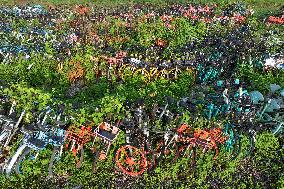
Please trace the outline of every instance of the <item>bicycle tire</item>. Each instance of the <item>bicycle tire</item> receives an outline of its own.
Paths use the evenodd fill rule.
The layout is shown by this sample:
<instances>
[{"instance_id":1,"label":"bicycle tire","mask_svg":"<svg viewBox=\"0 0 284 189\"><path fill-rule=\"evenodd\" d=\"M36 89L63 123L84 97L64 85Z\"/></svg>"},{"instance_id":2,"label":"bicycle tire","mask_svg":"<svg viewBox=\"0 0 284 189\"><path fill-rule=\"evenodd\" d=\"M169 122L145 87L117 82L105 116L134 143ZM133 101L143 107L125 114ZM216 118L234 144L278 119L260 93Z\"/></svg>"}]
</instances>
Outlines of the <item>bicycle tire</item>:
<instances>
[{"instance_id":1,"label":"bicycle tire","mask_svg":"<svg viewBox=\"0 0 284 189\"><path fill-rule=\"evenodd\" d=\"M30 152L32 149L28 147L23 151L23 152L19 158L18 159L18 160L15 165L16 166L15 169L16 174L22 174L21 169L21 164L22 162L25 158L28 153L30 153Z\"/></svg>"},{"instance_id":2,"label":"bicycle tire","mask_svg":"<svg viewBox=\"0 0 284 189\"><path fill-rule=\"evenodd\" d=\"M76 159L76 168L79 169L82 165L82 164L84 157L84 149L82 145L82 148L80 150L80 157L78 162L77 160L77 156Z\"/></svg>"},{"instance_id":3,"label":"bicycle tire","mask_svg":"<svg viewBox=\"0 0 284 189\"><path fill-rule=\"evenodd\" d=\"M278 135L277 134L281 133L284 125L284 122L282 122L278 123L272 130L272 134L274 135Z\"/></svg>"},{"instance_id":4,"label":"bicycle tire","mask_svg":"<svg viewBox=\"0 0 284 189\"><path fill-rule=\"evenodd\" d=\"M115 162L119 169L125 174L135 177L141 175L146 171L147 167L147 162L146 158L141 150L133 146L129 145L123 145L125 146L121 146L117 151L115 157ZM125 159L125 163L129 165L131 168L131 170L128 170L126 166L121 162L122 154L123 151L126 155L127 153L127 150L125 149L129 149L131 148L135 150L135 152L131 151L133 150L129 151L133 154L130 155L136 154L141 156L140 159L142 160L136 163L135 161L136 159L127 155L126 156L128 157ZM141 169L137 171L133 169L138 167L133 167L133 165L138 165L136 164L140 164L138 168L142 168ZM138 154L136 153L137 151L138 153Z\"/></svg>"},{"instance_id":5,"label":"bicycle tire","mask_svg":"<svg viewBox=\"0 0 284 189\"><path fill-rule=\"evenodd\" d=\"M60 148L61 147L54 147L51 157L49 162L48 171L48 176L53 176L53 172L52 168L54 164L54 161L56 154Z\"/></svg>"},{"instance_id":6,"label":"bicycle tire","mask_svg":"<svg viewBox=\"0 0 284 189\"><path fill-rule=\"evenodd\" d=\"M142 80L144 80L144 82L148 83L151 79L151 77L148 71L144 68L140 68L136 70L135 70L133 74L134 78L135 77L139 75L141 75L142 76Z\"/></svg>"},{"instance_id":7,"label":"bicycle tire","mask_svg":"<svg viewBox=\"0 0 284 189\"><path fill-rule=\"evenodd\" d=\"M169 71L169 75L170 79L178 79L178 77L182 72L182 70L178 68L174 68Z\"/></svg>"},{"instance_id":8,"label":"bicycle tire","mask_svg":"<svg viewBox=\"0 0 284 189\"><path fill-rule=\"evenodd\" d=\"M132 76L132 75L134 73L130 72L132 74L128 74L124 73L130 70L128 70L129 68L131 70L130 66L127 64L125 64L121 66L118 70L119 77L124 81L125 81L127 77Z\"/></svg>"},{"instance_id":9,"label":"bicycle tire","mask_svg":"<svg viewBox=\"0 0 284 189\"><path fill-rule=\"evenodd\" d=\"M101 147L100 147L98 148L97 148L95 152L93 161L92 165L92 169L93 173L96 173L97 169L97 165L96 167L97 163L98 159L99 159L99 155L101 150Z\"/></svg>"},{"instance_id":10,"label":"bicycle tire","mask_svg":"<svg viewBox=\"0 0 284 189\"><path fill-rule=\"evenodd\" d=\"M158 78L159 71L158 68L154 67L151 67L149 71L150 79L151 81L155 79L156 78Z\"/></svg>"},{"instance_id":11,"label":"bicycle tire","mask_svg":"<svg viewBox=\"0 0 284 189\"><path fill-rule=\"evenodd\" d=\"M232 154L229 160L232 161L230 160L235 160L239 155L241 151L242 146L241 143L242 145L241 140L241 136L238 134L236 134L234 138L235 138L234 140L236 141L234 146Z\"/></svg>"},{"instance_id":12,"label":"bicycle tire","mask_svg":"<svg viewBox=\"0 0 284 189\"><path fill-rule=\"evenodd\" d=\"M159 74L159 78L164 79L169 79L169 74L168 70L164 69L163 69L159 72L158 76Z\"/></svg>"}]
</instances>

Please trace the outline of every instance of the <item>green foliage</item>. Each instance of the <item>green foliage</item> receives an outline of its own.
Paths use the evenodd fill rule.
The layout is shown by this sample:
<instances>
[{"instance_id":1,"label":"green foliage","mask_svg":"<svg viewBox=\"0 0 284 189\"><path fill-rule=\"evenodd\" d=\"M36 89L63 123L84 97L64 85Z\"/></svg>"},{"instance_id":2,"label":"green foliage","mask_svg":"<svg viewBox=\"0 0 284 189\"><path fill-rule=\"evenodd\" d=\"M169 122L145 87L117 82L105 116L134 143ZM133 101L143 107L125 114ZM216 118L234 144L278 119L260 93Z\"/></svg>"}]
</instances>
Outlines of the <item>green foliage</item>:
<instances>
[{"instance_id":1,"label":"green foliage","mask_svg":"<svg viewBox=\"0 0 284 189\"><path fill-rule=\"evenodd\" d=\"M30 122L31 118L32 120L31 110L36 107L35 106L34 102L38 101L39 105L39 110L41 110L45 108L51 101L51 94L44 92L43 90L31 88L28 87L27 84L22 82L22 83L17 84L13 84L9 87L11 88L4 89L3 93L7 95L10 97L11 101L16 101L17 105L18 106L16 106L20 113L24 108L26 110L25 119L26 122Z\"/></svg>"},{"instance_id":2,"label":"green foliage","mask_svg":"<svg viewBox=\"0 0 284 189\"><path fill-rule=\"evenodd\" d=\"M242 64L240 67L239 71L239 75L246 81L252 83L252 88L248 90L259 90L261 93L266 94L269 90L270 83L271 84L277 84L283 87L284 85L284 72L280 70L278 72L270 71L266 72L268 73L264 73L255 69L253 69L252 65L246 64Z\"/></svg>"},{"instance_id":3,"label":"green foliage","mask_svg":"<svg viewBox=\"0 0 284 189\"><path fill-rule=\"evenodd\" d=\"M278 150L280 146L279 143L278 138L271 133L263 133L262 135L258 135L256 144L257 152L260 155L262 155L266 157L272 158L276 156L278 156L277 155L276 151Z\"/></svg>"}]
</instances>

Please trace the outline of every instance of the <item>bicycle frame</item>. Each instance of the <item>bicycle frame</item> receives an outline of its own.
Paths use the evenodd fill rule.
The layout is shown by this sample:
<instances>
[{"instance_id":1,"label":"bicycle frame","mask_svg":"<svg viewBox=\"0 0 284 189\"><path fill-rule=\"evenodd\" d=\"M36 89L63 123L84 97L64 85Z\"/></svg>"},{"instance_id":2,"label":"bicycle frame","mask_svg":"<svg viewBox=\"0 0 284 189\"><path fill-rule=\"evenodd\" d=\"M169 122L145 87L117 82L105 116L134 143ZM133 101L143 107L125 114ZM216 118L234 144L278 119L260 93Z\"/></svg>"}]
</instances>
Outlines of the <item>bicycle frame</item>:
<instances>
[{"instance_id":1,"label":"bicycle frame","mask_svg":"<svg viewBox=\"0 0 284 189\"><path fill-rule=\"evenodd\" d=\"M185 158L185 154L189 152L190 150L189 156L191 156L194 149L193 148L197 146L202 146L203 148L203 153L209 149L210 149L214 148L216 152L214 158L213 157L214 161L217 158L218 154L218 148L216 144L216 142L220 143L224 143L227 139L227 137L223 137L221 136L222 132L220 128L214 129L207 131L198 129L191 133L190 128L187 124L181 124L179 128L174 132L173 131L167 132L164 134L164 138L162 144L165 147L162 147L162 154L163 153L167 155L167 151L170 151L170 146L176 148L175 151L175 155L174 162L180 155ZM162 155L161 152L157 154L158 158ZM160 151L161 145L157 147L160 149L156 149L156 151ZM178 144L182 144L182 146L178 148Z\"/></svg>"},{"instance_id":2,"label":"bicycle frame","mask_svg":"<svg viewBox=\"0 0 284 189\"><path fill-rule=\"evenodd\" d=\"M107 144L106 155L107 155L111 145L113 141L115 141L117 137L120 132L120 130L119 128L115 126L111 126L111 125L105 122L103 122L94 130L93 134L94 140L93 139L93 143L92 147L94 144L96 139L100 138L104 142Z\"/></svg>"},{"instance_id":3,"label":"bicycle frame","mask_svg":"<svg viewBox=\"0 0 284 189\"><path fill-rule=\"evenodd\" d=\"M84 145L91 140L92 133L91 131L91 127L80 126L82 127L79 129L76 128L72 128L67 130L65 136L65 141L67 141L66 148L70 147L69 146L70 141L71 142L71 146L70 151L72 151L74 157L77 157L77 153L80 149L81 153L81 155L79 161L76 159L75 158L77 168L80 168L83 161ZM77 145L77 148L74 146Z\"/></svg>"},{"instance_id":4,"label":"bicycle frame","mask_svg":"<svg viewBox=\"0 0 284 189\"><path fill-rule=\"evenodd\" d=\"M282 132L283 130L284 124L283 120L282 122L278 122L274 128L272 130L272 134L276 135Z\"/></svg>"},{"instance_id":5,"label":"bicycle frame","mask_svg":"<svg viewBox=\"0 0 284 189\"><path fill-rule=\"evenodd\" d=\"M281 133L281 132L283 128L284 123L283 118L283 113L279 112L280 113L277 113L275 117L273 117L270 115L268 114L272 111L274 111L274 109L272 109L268 110L270 105L271 105L273 101L272 100L274 99L269 99L262 107L262 109L256 112L256 120L265 124L265 125L269 125L273 126L272 130L271 130L274 135Z\"/></svg>"},{"instance_id":6,"label":"bicycle frame","mask_svg":"<svg viewBox=\"0 0 284 189\"><path fill-rule=\"evenodd\" d=\"M225 149L229 152L235 153L230 159L230 160L234 160L239 155L241 148L241 138L235 130L235 125L230 123L226 123L224 132L225 134L225 135L229 136L229 137L225 144ZM234 146L236 145L237 147Z\"/></svg>"},{"instance_id":7,"label":"bicycle frame","mask_svg":"<svg viewBox=\"0 0 284 189\"><path fill-rule=\"evenodd\" d=\"M16 164L16 173L20 175L20 165L21 161L23 161L25 157L31 150L34 150L38 153L32 159L36 159L39 154L39 152L43 150L48 145L46 144L51 144L55 147L58 147L63 145L64 141L65 131L62 129L53 127L49 125L46 125L46 120L49 116L50 110L47 110L43 119L41 123L40 118L42 114L40 114L36 124L33 126L37 126L40 130L35 130L31 132L23 130L24 134L24 137L21 144L14 155L11 159L6 166L6 174L10 174L15 164ZM49 168L49 173L50 171L50 166ZM62 153L61 151L60 156Z\"/></svg>"},{"instance_id":8,"label":"bicycle frame","mask_svg":"<svg viewBox=\"0 0 284 189\"><path fill-rule=\"evenodd\" d=\"M116 164L122 172L123 172L128 175L133 176L138 176L144 173L146 170L151 171L156 165L156 158L154 153L152 149L148 131L144 129L143 133L137 132L141 134L137 136L140 140L140 143L139 148L129 145L125 145L120 147L117 151L115 157ZM133 165L134 166L138 167L138 171L134 169ZM128 168L129 166L131 170L126 169ZM147 157L150 155L152 157ZM140 161L135 161L138 159Z\"/></svg>"}]
</instances>

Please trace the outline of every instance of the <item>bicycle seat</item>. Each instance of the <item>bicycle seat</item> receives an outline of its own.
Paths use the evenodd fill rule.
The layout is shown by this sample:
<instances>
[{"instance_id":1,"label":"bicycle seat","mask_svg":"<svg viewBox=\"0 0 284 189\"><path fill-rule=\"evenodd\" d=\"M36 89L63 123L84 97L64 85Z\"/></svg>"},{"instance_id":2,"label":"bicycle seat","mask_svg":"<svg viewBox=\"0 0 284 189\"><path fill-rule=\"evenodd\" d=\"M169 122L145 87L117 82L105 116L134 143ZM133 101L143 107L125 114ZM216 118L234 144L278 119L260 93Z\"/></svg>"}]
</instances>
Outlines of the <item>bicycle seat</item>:
<instances>
[{"instance_id":1,"label":"bicycle seat","mask_svg":"<svg viewBox=\"0 0 284 189\"><path fill-rule=\"evenodd\" d=\"M270 84L270 90L273 94L274 93L278 90L282 88L278 85L276 84Z\"/></svg>"},{"instance_id":2,"label":"bicycle seat","mask_svg":"<svg viewBox=\"0 0 284 189\"><path fill-rule=\"evenodd\" d=\"M284 96L284 89L282 89L280 93L283 98Z\"/></svg>"},{"instance_id":3,"label":"bicycle seat","mask_svg":"<svg viewBox=\"0 0 284 189\"><path fill-rule=\"evenodd\" d=\"M97 133L107 139L112 141L115 137L116 136L112 133L104 130L101 130Z\"/></svg>"},{"instance_id":4,"label":"bicycle seat","mask_svg":"<svg viewBox=\"0 0 284 189\"><path fill-rule=\"evenodd\" d=\"M275 98L271 99L271 100L266 110L264 111L267 112L272 112L276 110L279 110L280 108L280 103L279 105L277 99L273 99Z\"/></svg>"}]
</instances>

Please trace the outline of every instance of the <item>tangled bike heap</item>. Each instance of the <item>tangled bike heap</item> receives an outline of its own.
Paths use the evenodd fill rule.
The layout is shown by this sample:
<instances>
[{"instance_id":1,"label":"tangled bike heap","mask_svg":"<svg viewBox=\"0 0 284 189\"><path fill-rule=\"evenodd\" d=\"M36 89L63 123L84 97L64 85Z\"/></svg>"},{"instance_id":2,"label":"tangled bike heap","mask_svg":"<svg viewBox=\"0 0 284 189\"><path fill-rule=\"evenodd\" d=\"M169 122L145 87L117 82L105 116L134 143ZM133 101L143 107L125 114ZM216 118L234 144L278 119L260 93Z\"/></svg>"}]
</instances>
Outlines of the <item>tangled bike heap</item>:
<instances>
[{"instance_id":1,"label":"tangled bike heap","mask_svg":"<svg viewBox=\"0 0 284 189\"><path fill-rule=\"evenodd\" d=\"M149 47L140 45L122 48L118 51L106 44L130 39L109 37L108 28L99 29L97 33L87 29L97 22L104 22L108 19L99 12L92 11L88 8L79 6L75 11L68 9L60 10L52 7L47 11L43 6L36 6L5 8L0 9L1 18L0 23L1 40L0 44L1 64L11 64L19 57L29 59L35 54L42 54L46 60L50 58L57 61L57 73L62 73L67 66L62 64L64 58L69 57L78 49L86 51L85 46L90 45L98 49L101 55L97 57L91 55L90 60L95 63L92 69L98 82L103 77L125 81L130 77L140 76L147 83L158 78L169 79L177 79L180 73L187 72L195 75L196 87L193 92L180 99L166 96L163 104L146 105L141 98L135 102L126 101L124 107L128 113L126 117L113 121L105 114L103 122L96 124L91 120L85 120L82 125L75 124L77 118L67 113L65 105L58 103L41 108L34 102L33 121L29 123L22 121L27 110L17 108L17 101L1 90L0 119L0 161L1 171L8 175L15 171L18 175L23 173L23 162L28 158L35 160L48 146L53 148L48 167L48 175L52 177L54 165L70 151L74 157L75 164L78 169L82 166L86 149L90 151L93 157L93 172L97 172L97 162L106 160L112 147L117 148L113 157L117 169L127 175L134 176L142 175L146 171L151 172L160 164L166 161L174 162L181 158L186 158L194 165L199 152L215 152L213 160L218 159L219 149L224 147L228 154L230 160L237 158L242 150L242 138L248 137L250 142L245 155L250 156L254 154L257 132L268 131L278 136L283 136L284 114L284 87L277 84L271 84L269 93L264 95L258 91L248 91L246 83L232 77L238 62L249 57L250 63L263 68L283 68L282 54L270 54L265 51L267 38L264 36L257 44L253 39L250 25L245 22L253 12L242 6L229 7L220 13L215 12L216 6L173 6L168 10L150 11L138 6L131 15L126 10L109 12L112 18L124 20L126 31L131 32L138 30L131 25L140 26L132 20L136 17L155 23L160 21L168 33L175 30L174 20L180 18L189 20L192 25L212 24L213 29L217 24L232 26L231 34L221 37L217 34L205 37L198 41L193 40L173 50L171 54L165 54L167 47L171 50L170 42L163 38L151 39L155 44ZM83 63L70 61L74 69L68 72L68 79L73 85L81 80L85 73ZM197 120L201 117L209 121L207 128L200 129ZM268 24L283 24L282 18L268 17ZM125 144L118 146L111 145L121 136L124 138ZM15 18L19 20L24 18L28 21L15 23ZM54 54L47 52L51 49L55 50ZM26 68L32 69L33 63ZM224 80L217 80L220 78L231 78ZM190 119L185 118L190 114Z\"/></svg>"},{"instance_id":2,"label":"tangled bike heap","mask_svg":"<svg viewBox=\"0 0 284 189\"><path fill-rule=\"evenodd\" d=\"M151 107L146 107L142 98L133 103L126 101L124 106L129 112L128 116L120 120L116 120L114 125L107 118L96 127L93 121L86 120L84 125L78 127L72 123L75 118L65 114L65 106L60 103L52 107L48 106L41 111L33 110L34 121L26 125L22 120L26 110L22 110L20 114L16 111L17 102L4 95L1 96L1 114L0 118L1 130L0 138L1 146L1 167L3 172L10 174L14 169L17 174L22 174L21 166L26 157L36 159L39 153L49 145L53 147L52 156L50 160L48 174L52 176L54 162L59 161L64 151L70 150L74 156L77 169L82 165L84 154L84 150L89 142L93 141L90 149L93 154L93 171L96 172L96 162L106 159L111 145L116 138L123 131L126 143L118 148L114 158L117 168L127 175L138 176L147 170L151 172L160 162L169 161L175 162L179 158L189 158L194 164L198 147L202 148L203 154L212 148L215 152L213 160L217 159L220 146L223 145L230 155L230 159L236 158L239 154L242 147L241 138L245 136L249 137L250 145L246 155L253 155L257 132L267 130L276 135L283 135L284 116L283 112L284 108L283 98L284 94L284 89L276 84L271 84L269 93L265 97L258 91L248 92L245 88L245 84L238 79L219 80L208 88L201 86L187 97L180 99L174 99L170 97L165 97L164 105L155 104ZM206 129L193 128L189 125L202 116L208 120L209 125ZM191 121L183 119L185 112L191 114ZM14 145L18 146L15 152L11 154L10 150ZM157 122L161 125L160 130L156 126ZM201 105L203 111L197 111Z\"/></svg>"},{"instance_id":3,"label":"tangled bike heap","mask_svg":"<svg viewBox=\"0 0 284 189\"><path fill-rule=\"evenodd\" d=\"M266 59L273 62L273 67L283 68L283 64L280 60L279 55L270 54L264 51L268 38L264 37L257 43L253 39L252 32L249 25L244 22L254 13L243 4L225 7L219 14L215 5L210 6L186 5L188 6L174 5L169 9L153 10L143 7L138 7L128 13L128 9L124 7L119 10L102 10L96 11L86 7L78 6L73 10L66 8L61 9L53 7L46 8L39 5L20 7L1 7L0 12L1 18L0 22L1 42L0 47L1 63L9 64L18 58L29 59L34 55L43 55L44 59L52 59L58 62L57 69L60 74L66 66L62 63L65 57L70 58L73 53L80 50L87 51L86 46L90 45L98 50L102 56L89 58L96 63L93 69L97 79L106 76L110 81L114 78L125 80L129 76L142 74L144 80L148 82L156 78L176 79L182 71L197 70L196 81L200 83L210 82L220 76L227 76L233 73L237 62L249 56L254 57L251 61L258 65ZM136 27L141 27L134 20L141 19L150 23L160 23L167 33L175 33L175 20L184 19L191 22L198 29L200 23L204 23L213 27L220 25L234 25L230 34L223 37L217 36L205 36L197 41L193 38L189 42L182 45L172 46L170 42L163 38L157 37L151 40L154 44L149 46L147 40L145 45L134 44L129 47L130 38L136 38ZM114 38L119 31L108 32L118 28L102 28L96 23L104 23L110 21L110 17L114 19L113 24L125 29L124 33L129 33L128 37ZM79 62L75 67L77 71L72 71L68 74L70 81L75 81L81 78L84 72ZM113 43L124 43L119 49L111 47ZM34 62L28 66L29 70L34 66ZM97 32L89 28L100 28ZM269 18L267 23L274 24ZM109 18L102 14L108 14ZM50 53L52 48L54 52ZM183 24L182 20L179 24Z\"/></svg>"}]
</instances>

